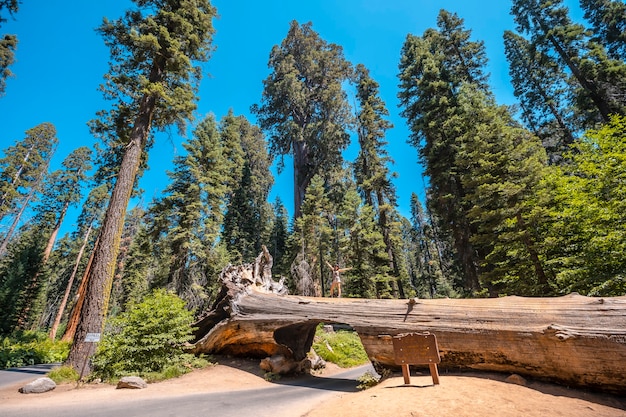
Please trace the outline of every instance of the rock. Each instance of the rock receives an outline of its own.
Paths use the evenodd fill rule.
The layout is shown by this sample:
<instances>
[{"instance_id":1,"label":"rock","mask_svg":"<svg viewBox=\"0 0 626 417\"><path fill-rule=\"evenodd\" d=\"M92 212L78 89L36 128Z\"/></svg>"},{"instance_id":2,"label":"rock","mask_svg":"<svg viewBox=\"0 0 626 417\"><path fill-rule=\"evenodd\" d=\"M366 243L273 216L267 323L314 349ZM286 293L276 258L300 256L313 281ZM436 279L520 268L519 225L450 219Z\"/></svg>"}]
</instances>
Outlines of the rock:
<instances>
[{"instance_id":1,"label":"rock","mask_svg":"<svg viewBox=\"0 0 626 417\"><path fill-rule=\"evenodd\" d=\"M147 388L147 384L142 378L134 376L126 377L121 378L116 387L116 389L122 389L126 388L131 389L142 389Z\"/></svg>"},{"instance_id":2,"label":"rock","mask_svg":"<svg viewBox=\"0 0 626 417\"><path fill-rule=\"evenodd\" d=\"M324 325L323 327L323 331L326 333L334 333L334 327L331 325Z\"/></svg>"},{"instance_id":3,"label":"rock","mask_svg":"<svg viewBox=\"0 0 626 417\"><path fill-rule=\"evenodd\" d=\"M260 367L262 370L276 374L284 375L301 372L306 372L311 369L311 361L307 358L299 362L281 355L274 355L260 361Z\"/></svg>"},{"instance_id":4,"label":"rock","mask_svg":"<svg viewBox=\"0 0 626 417\"><path fill-rule=\"evenodd\" d=\"M517 374L513 374L511 375L505 379L505 382L519 385L523 386L527 386L527 382L524 378Z\"/></svg>"},{"instance_id":5,"label":"rock","mask_svg":"<svg viewBox=\"0 0 626 417\"><path fill-rule=\"evenodd\" d=\"M56 383L52 379L45 377L41 377L43 378L39 378L32 382L19 389L19 392L26 394L33 393L42 393L50 391L56 388Z\"/></svg>"}]
</instances>

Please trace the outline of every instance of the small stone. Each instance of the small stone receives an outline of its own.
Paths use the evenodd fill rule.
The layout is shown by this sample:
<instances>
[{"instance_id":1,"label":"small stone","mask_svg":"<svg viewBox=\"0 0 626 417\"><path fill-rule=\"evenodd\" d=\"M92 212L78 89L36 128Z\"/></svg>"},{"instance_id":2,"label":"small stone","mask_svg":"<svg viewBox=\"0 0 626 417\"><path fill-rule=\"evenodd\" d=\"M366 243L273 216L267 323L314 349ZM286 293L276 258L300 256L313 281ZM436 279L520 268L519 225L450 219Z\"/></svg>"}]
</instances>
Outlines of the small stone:
<instances>
[{"instance_id":1,"label":"small stone","mask_svg":"<svg viewBox=\"0 0 626 417\"><path fill-rule=\"evenodd\" d=\"M513 374L511 375L505 379L505 382L515 384L522 386L526 386L527 382L524 378L517 374Z\"/></svg>"},{"instance_id":2,"label":"small stone","mask_svg":"<svg viewBox=\"0 0 626 417\"><path fill-rule=\"evenodd\" d=\"M56 388L56 383L52 379L45 377L41 377L43 378L39 378L32 382L19 389L19 392L26 394L33 393L43 393L52 390Z\"/></svg>"},{"instance_id":3,"label":"small stone","mask_svg":"<svg viewBox=\"0 0 626 417\"><path fill-rule=\"evenodd\" d=\"M334 333L334 327L331 325L324 325L323 327L323 331L326 333Z\"/></svg>"},{"instance_id":4,"label":"small stone","mask_svg":"<svg viewBox=\"0 0 626 417\"><path fill-rule=\"evenodd\" d=\"M147 384L142 378L134 376L126 377L121 378L116 387L116 389L125 389L123 388L132 389L142 389L147 388Z\"/></svg>"}]
</instances>

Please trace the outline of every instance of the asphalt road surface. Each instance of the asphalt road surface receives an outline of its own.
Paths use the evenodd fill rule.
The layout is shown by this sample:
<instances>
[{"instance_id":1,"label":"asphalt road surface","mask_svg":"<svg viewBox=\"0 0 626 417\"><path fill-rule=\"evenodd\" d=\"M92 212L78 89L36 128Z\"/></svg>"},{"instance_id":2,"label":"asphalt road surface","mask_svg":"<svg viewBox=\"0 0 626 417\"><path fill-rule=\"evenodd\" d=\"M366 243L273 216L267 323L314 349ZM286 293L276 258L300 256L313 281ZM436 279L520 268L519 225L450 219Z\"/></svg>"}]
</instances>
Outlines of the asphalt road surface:
<instances>
[{"instance_id":1,"label":"asphalt road surface","mask_svg":"<svg viewBox=\"0 0 626 417\"><path fill-rule=\"evenodd\" d=\"M112 403L92 403L87 397L83 403L46 408L44 413L40 410L29 410L27 405L19 409L3 409L0 403L0 416L5 417L70 417L74 416L89 417L129 416L138 417L191 417L195 416L214 417L239 417L243 416L266 417L295 417L303 415L324 401L344 393L358 391L358 378L368 371L374 372L370 364L326 377L317 377L308 375L292 380L280 380L273 386L268 388L173 396L162 398L123 401ZM0 385L4 384L0 377Z\"/></svg>"},{"instance_id":2,"label":"asphalt road surface","mask_svg":"<svg viewBox=\"0 0 626 417\"><path fill-rule=\"evenodd\" d=\"M0 370L0 387L8 385L12 385L21 382L30 382L40 377L44 377L53 367L61 365L57 363L58 364L42 364L25 367L15 368L11 368ZM0 405L0 416L2 416L1 407Z\"/></svg>"}]
</instances>

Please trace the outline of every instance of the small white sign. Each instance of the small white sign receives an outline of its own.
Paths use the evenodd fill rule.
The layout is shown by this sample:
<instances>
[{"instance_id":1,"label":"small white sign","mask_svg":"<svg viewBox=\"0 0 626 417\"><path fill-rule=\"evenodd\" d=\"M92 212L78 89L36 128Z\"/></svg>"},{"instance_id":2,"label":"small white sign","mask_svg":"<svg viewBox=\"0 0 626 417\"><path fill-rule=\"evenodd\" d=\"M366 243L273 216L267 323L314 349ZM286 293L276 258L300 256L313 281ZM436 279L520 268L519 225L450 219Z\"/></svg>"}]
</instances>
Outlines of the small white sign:
<instances>
[{"instance_id":1,"label":"small white sign","mask_svg":"<svg viewBox=\"0 0 626 417\"><path fill-rule=\"evenodd\" d=\"M86 337L85 338L85 342L99 342L101 337L101 333L87 333Z\"/></svg>"}]
</instances>

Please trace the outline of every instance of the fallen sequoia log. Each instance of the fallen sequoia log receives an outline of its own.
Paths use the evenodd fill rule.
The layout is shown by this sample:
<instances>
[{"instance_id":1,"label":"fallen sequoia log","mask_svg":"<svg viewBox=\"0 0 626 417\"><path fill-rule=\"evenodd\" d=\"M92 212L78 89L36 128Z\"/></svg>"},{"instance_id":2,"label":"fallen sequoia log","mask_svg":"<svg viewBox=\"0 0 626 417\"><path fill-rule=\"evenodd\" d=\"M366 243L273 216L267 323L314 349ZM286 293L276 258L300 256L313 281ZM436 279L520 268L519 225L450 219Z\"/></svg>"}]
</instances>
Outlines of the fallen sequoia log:
<instances>
[{"instance_id":1,"label":"fallen sequoia log","mask_svg":"<svg viewBox=\"0 0 626 417\"><path fill-rule=\"evenodd\" d=\"M194 351L199 352L263 358L280 355L294 363L290 370L300 369L297 365L305 360L312 345L316 327L320 322L348 324L357 332L371 361L377 368L396 368L391 336L402 333L428 331L436 335L441 359L440 369L467 369L513 373L577 387L583 387L626 395L626 297L592 298L573 294L556 298L529 298L512 296L486 299L428 299L394 300L305 297L286 295L286 287L271 280L271 257L261 254L255 264L226 268L222 273L222 290L212 310L198 321Z\"/></svg>"}]
</instances>

